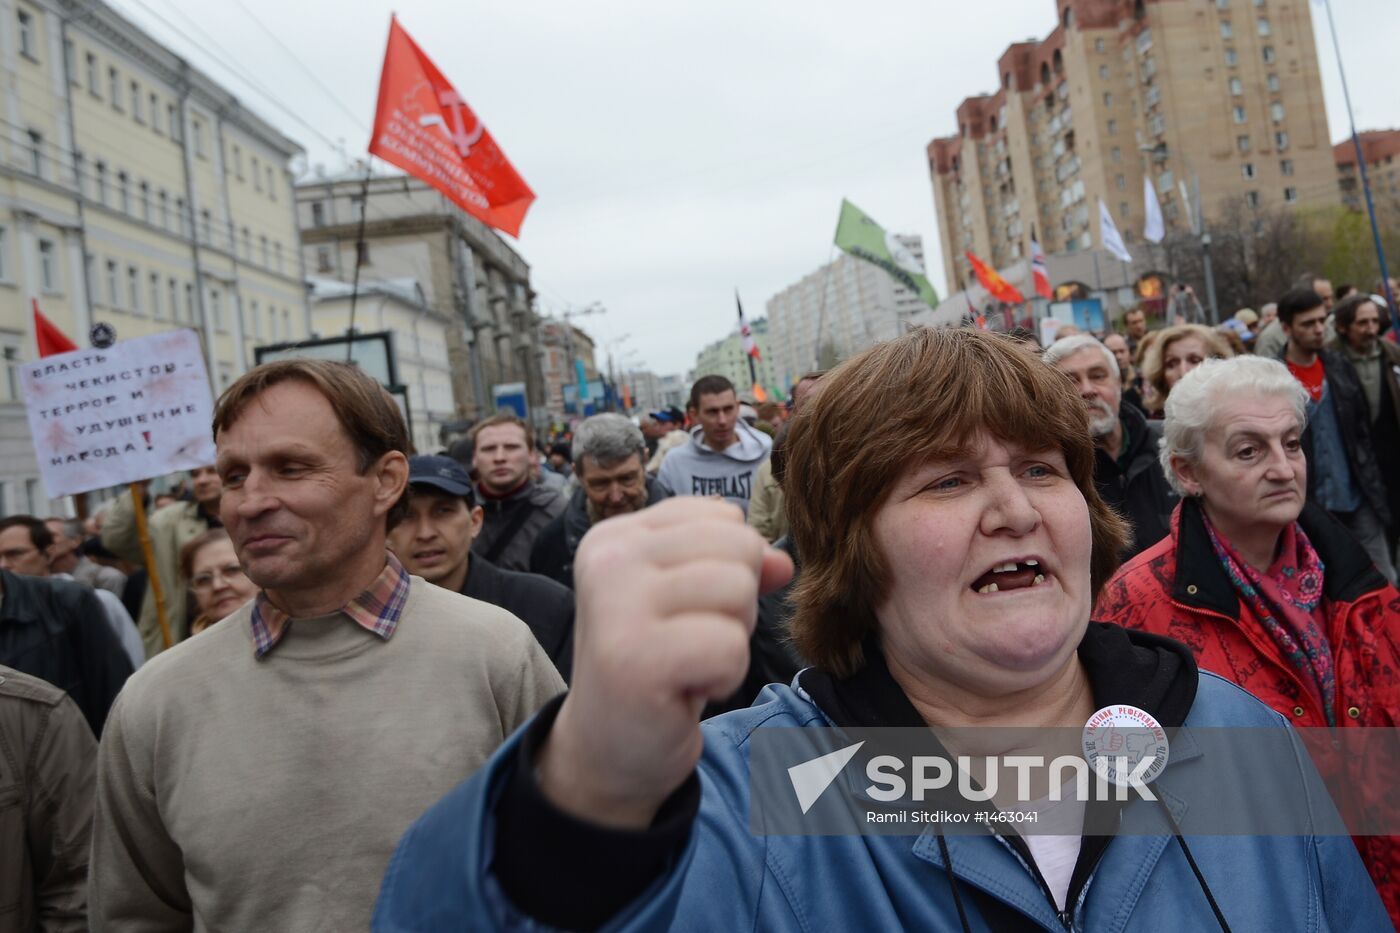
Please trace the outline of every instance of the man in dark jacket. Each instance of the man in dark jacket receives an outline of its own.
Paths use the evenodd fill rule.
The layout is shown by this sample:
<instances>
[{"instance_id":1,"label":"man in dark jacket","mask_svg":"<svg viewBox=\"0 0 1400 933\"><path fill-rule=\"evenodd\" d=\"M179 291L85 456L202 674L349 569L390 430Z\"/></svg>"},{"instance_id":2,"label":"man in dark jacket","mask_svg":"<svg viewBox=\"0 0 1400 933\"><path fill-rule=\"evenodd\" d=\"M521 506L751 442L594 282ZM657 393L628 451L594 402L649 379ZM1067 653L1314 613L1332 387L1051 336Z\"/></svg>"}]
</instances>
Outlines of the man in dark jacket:
<instances>
[{"instance_id":1,"label":"man in dark jacket","mask_svg":"<svg viewBox=\"0 0 1400 933\"><path fill-rule=\"evenodd\" d=\"M534 449L528 425L515 415L503 413L484 420L472 430L473 468L478 480L477 490L484 512L484 522L472 548L475 553L506 570L525 571L528 566L531 548L540 531L565 509L566 502L562 494L531 479Z\"/></svg>"},{"instance_id":2,"label":"man in dark jacket","mask_svg":"<svg viewBox=\"0 0 1400 933\"><path fill-rule=\"evenodd\" d=\"M1134 535L1121 557L1125 560L1165 537L1170 532L1170 517L1179 498L1170 487L1158 459L1161 423L1148 421L1136 407L1123 403L1121 376L1114 353L1090 335L1076 335L1058 340L1044 352L1045 361L1064 372L1075 384L1088 410L1089 426L1095 440L1095 484L1103 499L1129 520Z\"/></svg>"},{"instance_id":3,"label":"man in dark jacket","mask_svg":"<svg viewBox=\"0 0 1400 933\"><path fill-rule=\"evenodd\" d=\"M1344 299L1334 308L1333 317L1337 338L1328 348L1348 359L1357 372L1370 413L1372 441L1378 468L1387 487L1390 522L1387 538L1393 543L1400 535L1400 347L1388 340L1379 339L1389 321L1388 316L1382 316L1379 296L1357 294Z\"/></svg>"},{"instance_id":4,"label":"man in dark jacket","mask_svg":"<svg viewBox=\"0 0 1400 933\"><path fill-rule=\"evenodd\" d=\"M1308 289L1294 289L1279 299L1279 319L1288 341L1278 356L1309 393L1308 424L1302 440L1308 466L1308 497L1332 513L1357 538L1380 571L1392 582L1396 576L1385 529L1390 520L1387 491L1374 452L1369 411L1361 381L1353 365L1343 356L1324 349L1327 307L1321 294Z\"/></svg>"},{"instance_id":5,"label":"man in dark jacket","mask_svg":"<svg viewBox=\"0 0 1400 933\"><path fill-rule=\"evenodd\" d=\"M583 536L597 522L618 515L641 510L660 501L670 495L660 483L646 473L646 444L642 432L625 417L614 413L594 415L579 424L573 438L573 467L578 486L565 510L541 531L531 552L529 569L572 588L574 555Z\"/></svg>"},{"instance_id":6,"label":"man in dark jacket","mask_svg":"<svg viewBox=\"0 0 1400 933\"><path fill-rule=\"evenodd\" d=\"M389 531L389 545L409 573L419 575L431 583L505 609L525 622L566 681L572 661L574 599L570 589L540 575L504 570L473 551L472 542L482 528L483 510L476 502L470 477L461 465L447 456L419 456L410 458L408 514Z\"/></svg>"},{"instance_id":7,"label":"man in dark jacket","mask_svg":"<svg viewBox=\"0 0 1400 933\"><path fill-rule=\"evenodd\" d=\"M0 568L0 664L43 679L69 694L82 712L95 736L99 737L111 705L134 667L107 623L105 611L91 589L73 581L21 576Z\"/></svg>"},{"instance_id":8,"label":"man in dark jacket","mask_svg":"<svg viewBox=\"0 0 1400 933\"><path fill-rule=\"evenodd\" d=\"M92 829L97 744L79 709L63 691L43 680L0 665L0 748L8 753L0 756L0 800L10 791L17 793L14 819L0 819L0 901L6 908L0 916L0 929L86 932L88 928L86 902L89 839Z\"/></svg>"}]
</instances>

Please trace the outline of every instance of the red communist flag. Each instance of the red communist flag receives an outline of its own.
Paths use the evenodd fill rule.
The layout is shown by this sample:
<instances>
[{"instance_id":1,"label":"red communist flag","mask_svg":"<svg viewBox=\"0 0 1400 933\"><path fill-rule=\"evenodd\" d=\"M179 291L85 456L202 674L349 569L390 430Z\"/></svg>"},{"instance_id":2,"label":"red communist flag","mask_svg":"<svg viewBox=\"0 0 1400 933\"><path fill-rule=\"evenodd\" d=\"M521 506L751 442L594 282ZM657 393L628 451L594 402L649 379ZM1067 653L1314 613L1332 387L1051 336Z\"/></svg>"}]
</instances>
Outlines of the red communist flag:
<instances>
[{"instance_id":1,"label":"red communist flag","mask_svg":"<svg viewBox=\"0 0 1400 933\"><path fill-rule=\"evenodd\" d=\"M482 122L442 74L393 17L380 83L374 130L369 152L431 185L482 222L517 237L526 212L536 196L512 166Z\"/></svg>"},{"instance_id":2,"label":"red communist flag","mask_svg":"<svg viewBox=\"0 0 1400 933\"><path fill-rule=\"evenodd\" d=\"M993 297L1007 304L1019 304L1024 303L1025 299L1021 293L992 269L970 252L965 254L978 281Z\"/></svg>"},{"instance_id":3,"label":"red communist flag","mask_svg":"<svg viewBox=\"0 0 1400 933\"><path fill-rule=\"evenodd\" d=\"M79 349L63 332L43 315L39 309L37 299L32 299L32 308L35 327L36 342L40 358L61 353L69 352Z\"/></svg>"}]
</instances>

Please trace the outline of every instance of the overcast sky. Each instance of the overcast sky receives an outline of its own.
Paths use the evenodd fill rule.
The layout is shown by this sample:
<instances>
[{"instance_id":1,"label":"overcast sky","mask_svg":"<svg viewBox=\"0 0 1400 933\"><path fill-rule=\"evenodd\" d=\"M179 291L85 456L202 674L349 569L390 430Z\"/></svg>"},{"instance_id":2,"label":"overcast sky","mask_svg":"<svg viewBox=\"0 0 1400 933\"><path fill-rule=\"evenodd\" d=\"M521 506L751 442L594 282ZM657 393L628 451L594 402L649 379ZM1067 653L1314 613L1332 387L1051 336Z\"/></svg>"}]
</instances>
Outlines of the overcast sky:
<instances>
[{"instance_id":1,"label":"overcast sky","mask_svg":"<svg viewBox=\"0 0 1400 933\"><path fill-rule=\"evenodd\" d=\"M601 301L608 315L577 320L599 343L599 365L610 340L619 358L660 373L685 372L703 346L732 329L736 286L751 318L761 316L768 298L828 261L840 200L848 197L889 230L921 234L930 278L942 295L945 285L924 147L932 137L953 133L955 108L964 97L996 89L995 60L1012 41L1041 38L1055 26L1053 0L891 0L862 9L836 2L690 2L402 0L395 6L339 0L243 0L194 4L177 0L111 0L118 9L224 85L307 150L308 164L341 169L338 140L351 160L366 152L391 10L481 117L538 197L514 245L527 260L545 314ZM1333 0L1359 129L1400 126L1400 101L1391 53L1400 28L1398 0ZM1348 133L1340 83L1323 9L1312 5L1333 139Z\"/></svg>"}]
</instances>

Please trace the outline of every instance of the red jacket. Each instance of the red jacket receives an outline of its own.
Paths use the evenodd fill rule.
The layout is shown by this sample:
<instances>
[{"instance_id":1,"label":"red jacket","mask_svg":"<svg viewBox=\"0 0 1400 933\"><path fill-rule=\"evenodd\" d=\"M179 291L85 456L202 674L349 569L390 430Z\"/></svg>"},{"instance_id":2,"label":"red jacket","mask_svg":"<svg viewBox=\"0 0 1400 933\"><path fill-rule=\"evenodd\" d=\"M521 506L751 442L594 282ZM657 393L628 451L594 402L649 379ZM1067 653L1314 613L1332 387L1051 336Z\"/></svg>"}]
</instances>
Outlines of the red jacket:
<instances>
[{"instance_id":1,"label":"red jacket","mask_svg":"<svg viewBox=\"0 0 1400 933\"><path fill-rule=\"evenodd\" d=\"M1230 581L1209 540L1198 502L1186 499L1172 516L1172 534L1127 562L1106 585L1095 607L1094 618L1174 638L1191 647L1199 665L1244 687L1298 727L1327 727L1324 711ZM1309 502L1298 520L1324 564L1324 609L1335 672L1336 692L1335 721L1338 727L1400 727L1400 592L1388 584L1347 530L1322 509ZM1394 922L1400 927L1400 837L1354 837ZM1342 785L1362 792L1358 807L1396 807L1388 799L1400 785L1400 762L1372 760L1366 760ZM1317 762L1325 776L1335 776L1336 763Z\"/></svg>"}]
</instances>

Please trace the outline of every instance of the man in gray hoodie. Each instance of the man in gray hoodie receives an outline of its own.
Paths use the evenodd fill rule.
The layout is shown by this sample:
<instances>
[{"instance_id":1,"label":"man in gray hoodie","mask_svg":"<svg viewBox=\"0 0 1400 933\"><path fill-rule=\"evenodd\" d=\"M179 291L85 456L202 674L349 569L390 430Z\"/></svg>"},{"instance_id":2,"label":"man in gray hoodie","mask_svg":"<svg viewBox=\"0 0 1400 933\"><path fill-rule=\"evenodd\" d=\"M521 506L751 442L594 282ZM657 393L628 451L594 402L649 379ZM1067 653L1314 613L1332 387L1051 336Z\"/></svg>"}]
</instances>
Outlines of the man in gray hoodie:
<instances>
[{"instance_id":1,"label":"man in gray hoodie","mask_svg":"<svg viewBox=\"0 0 1400 933\"><path fill-rule=\"evenodd\" d=\"M733 384L724 376L708 375L700 378L692 385L688 409L689 417L698 423L698 428L692 428L690 442L669 452L661 464L657 479L675 495L719 496L740 506L746 514L757 470L769 457L773 443L768 436L745 423L739 416L739 404Z\"/></svg>"}]
</instances>

